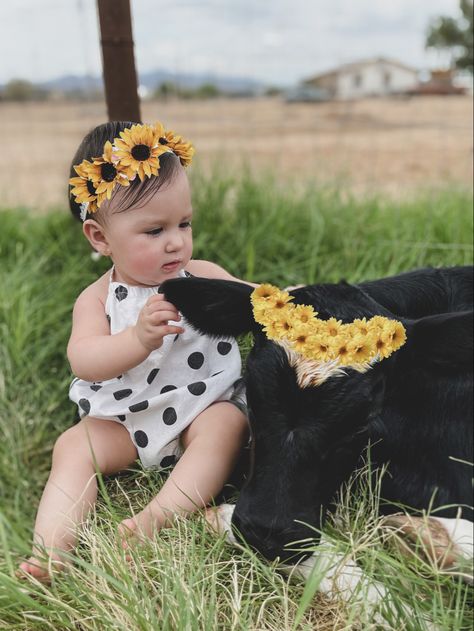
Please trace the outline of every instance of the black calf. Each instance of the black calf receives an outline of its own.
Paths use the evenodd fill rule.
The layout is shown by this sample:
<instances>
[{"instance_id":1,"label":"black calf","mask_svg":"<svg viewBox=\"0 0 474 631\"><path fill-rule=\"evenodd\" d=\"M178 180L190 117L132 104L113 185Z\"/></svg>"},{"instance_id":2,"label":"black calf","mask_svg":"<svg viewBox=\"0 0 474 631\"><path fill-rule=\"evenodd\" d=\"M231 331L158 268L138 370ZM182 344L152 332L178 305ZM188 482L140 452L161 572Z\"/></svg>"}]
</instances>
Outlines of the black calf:
<instances>
[{"instance_id":1,"label":"black calf","mask_svg":"<svg viewBox=\"0 0 474 631\"><path fill-rule=\"evenodd\" d=\"M407 344L389 358L378 363L365 374L347 368L346 376L332 377L317 387L300 388L284 349L266 338L253 318L249 299L252 289L240 283L200 279L178 279L165 282L163 291L193 325L203 333L235 336L248 331L254 332L255 344L247 360L246 382L253 441L253 468L234 510L233 522L248 542L269 558L289 556L284 545L315 534L300 522L318 528L339 487L359 465L362 452L370 440L372 464L376 467L388 465L381 487L382 512L398 512L400 504L415 510L433 508L438 516L454 516L460 505L464 517L472 520L472 478L469 463L473 462L472 443L472 267L446 269L426 269L353 286L346 283L310 286L292 291L296 303L313 305L322 318L336 317L344 322L379 314L400 319L407 329Z\"/></svg>"}]
</instances>

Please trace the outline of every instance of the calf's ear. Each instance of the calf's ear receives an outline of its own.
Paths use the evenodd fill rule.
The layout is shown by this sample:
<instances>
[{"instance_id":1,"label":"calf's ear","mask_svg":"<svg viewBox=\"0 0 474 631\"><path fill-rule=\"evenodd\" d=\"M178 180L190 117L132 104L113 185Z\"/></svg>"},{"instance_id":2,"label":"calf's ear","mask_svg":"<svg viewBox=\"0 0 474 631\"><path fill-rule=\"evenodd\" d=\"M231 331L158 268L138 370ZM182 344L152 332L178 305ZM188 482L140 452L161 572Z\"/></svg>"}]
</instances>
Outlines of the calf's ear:
<instances>
[{"instance_id":1,"label":"calf's ear","mask_svg":"<svg viewBox=\"0 0 474 631\"><path fill-rule=\"evenodd\" d=\"M258 329L258 325L254 321L250 298L253 288L243 283L223 280L193 277L191 278L180 278L167 280L161 285L159 291L164 294L167 300L176 306L190 324L201 333L219 336L235 336Z\"/></svg>"},{"instance_id":2,"label":"calf's ear","mask_svg":"<svg viewBox=\"0 0 474 631\"><path fill-rule=\"evenodd\" d=\"M425 317L415 321L412 331L408 336L412 338L411 347L418 357L433 364L447 368L453 368L468 367L472 369L473 355L473 311L464 311L456 313L448 313Z\"/></svg>"}]
</instances>

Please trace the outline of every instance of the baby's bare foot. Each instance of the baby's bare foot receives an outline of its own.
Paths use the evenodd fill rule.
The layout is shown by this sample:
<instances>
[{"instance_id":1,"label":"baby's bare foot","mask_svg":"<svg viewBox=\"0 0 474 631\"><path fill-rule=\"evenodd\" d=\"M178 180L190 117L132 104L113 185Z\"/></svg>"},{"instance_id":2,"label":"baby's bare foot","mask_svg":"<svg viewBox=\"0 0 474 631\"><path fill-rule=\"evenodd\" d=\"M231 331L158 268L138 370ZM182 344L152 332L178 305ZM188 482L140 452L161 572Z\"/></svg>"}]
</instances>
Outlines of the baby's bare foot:
<instances>
[{"instance_id":1,"label":"baby's bare foot","mask_svg":"<svg viewBox=\"0 0 474 631\"><path fill-rule=\"evenodd\" d=\"M53 573L59 572L63 570L65 565L58 555L51 555L48 560L46 557L39 557L31 556L28 560L21 563L16 573L17 578L23 578L32 577L43 583L51 583Z\"/></svg>"}]
</instances>

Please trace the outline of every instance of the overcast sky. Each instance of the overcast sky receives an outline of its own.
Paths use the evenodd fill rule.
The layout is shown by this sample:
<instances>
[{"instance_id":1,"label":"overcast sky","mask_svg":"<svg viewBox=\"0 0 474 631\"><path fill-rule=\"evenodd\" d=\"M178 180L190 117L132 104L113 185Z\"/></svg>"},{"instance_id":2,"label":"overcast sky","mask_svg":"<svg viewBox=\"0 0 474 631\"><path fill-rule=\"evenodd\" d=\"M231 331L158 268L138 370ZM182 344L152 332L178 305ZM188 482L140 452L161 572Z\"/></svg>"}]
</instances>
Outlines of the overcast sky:
<instances>
[{"instance_id":1,"label":"overcast sky","mask_svg":"<svg viewBox=\"0 0 474 631\"><path fill-rule=\"evenodd\" d=\"M261 80L268 84L289 85L299 80L342 63L379 55L388 56L420 68L434 67L444 59L437 54L424 51L424 37L429 20L440 14L458 15L459 0L132 0L133 21L136 58L139 73L160 68L174 72L198 73L209 72L220 75L240 76ZM96 0L0 0L0 84L19 76L36 82L68 74L101 74L101 67Z\"/></svg>"}]
</instances>

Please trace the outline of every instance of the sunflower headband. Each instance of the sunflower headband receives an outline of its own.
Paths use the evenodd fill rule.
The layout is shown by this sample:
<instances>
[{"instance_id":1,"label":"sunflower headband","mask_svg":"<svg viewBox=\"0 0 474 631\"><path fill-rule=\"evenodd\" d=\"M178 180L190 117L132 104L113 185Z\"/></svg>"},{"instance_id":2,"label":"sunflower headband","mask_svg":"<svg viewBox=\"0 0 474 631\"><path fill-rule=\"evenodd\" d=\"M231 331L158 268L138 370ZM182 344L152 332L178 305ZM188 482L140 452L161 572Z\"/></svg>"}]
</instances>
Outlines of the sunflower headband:
<instances>
[{"instance_id":1,"label":"sunflower headband","mask_svg":"<svg viewBox=\"0 0 474 631\"><path fill-rule=\"evenodd\" d=\"M69 182L72 188L70 193L81 206L80 216L83 222L88 213L94 213L98 210L105 199L111 199L113 189L118 185L126 187L138 176L140 181L144 181L145 177L157 176L160 166L160 156L168 152L172 152L178 156L182 165L186 167L191 164L194 151L193 145L172 131L166 131L161 123L157 122L153 125L143 124L136 124L120 132L119 137L105 143L102 156L88 160L83 160L80 164L73 167L78 176L70 178Z\"/></svg>"},{"instance_id":2,"label":"sunflower headband","mask_svg":"<svg viewBox=\"0 0 474 631\"><path fill-rule=\"evenodd\" d=\"M388 357L406 342L406 330L400 322L376 315L370 319L356 319L351 323L345 324L334 318L326 320L319 319L312 306L291 304L293 297L289 293L269 284L262 284L252 292L251 299L255 321L263 326L265 334L269 339L277 341L289 351L296 363L295 354L305 359L297 362L300 368L303 365L307 373L310 362L326 363L336 371L343 367L351 367L362 372L368 369L373 361ZM326 370L325 379L329 375ZM317 374L321 377L321 371Z\"/></svg>"}]
</instances>

